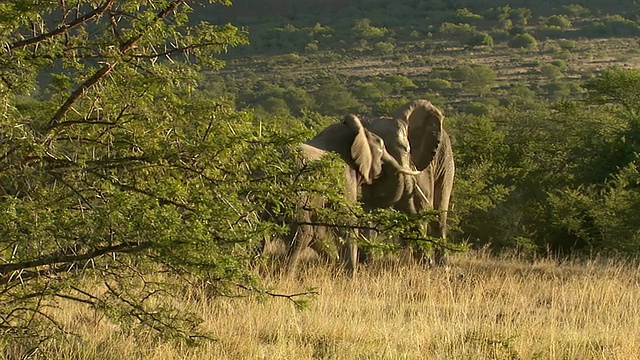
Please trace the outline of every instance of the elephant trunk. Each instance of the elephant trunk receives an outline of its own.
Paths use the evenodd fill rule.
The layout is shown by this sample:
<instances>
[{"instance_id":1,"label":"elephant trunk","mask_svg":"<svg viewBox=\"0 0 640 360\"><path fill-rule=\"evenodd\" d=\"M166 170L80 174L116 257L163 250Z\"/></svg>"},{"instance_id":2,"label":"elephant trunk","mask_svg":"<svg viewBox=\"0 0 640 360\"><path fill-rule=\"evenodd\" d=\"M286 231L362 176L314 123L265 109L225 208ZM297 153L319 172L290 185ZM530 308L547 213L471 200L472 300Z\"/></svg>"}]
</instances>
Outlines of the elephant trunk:
<instances>
[{"instance_id":1,"label":"elephant trunk","mask_svg":"<svg viewBox=\"0 0 640 360\"><path fill-rule=\"evenodd\" d=\"M396 162L398 161L385 151L382 157L383 163L385 164L389 164L396 172L397 173L414 176L420 174L420 171L408 169L401 166L398 162Z\"/></svg>"}]
</instances>

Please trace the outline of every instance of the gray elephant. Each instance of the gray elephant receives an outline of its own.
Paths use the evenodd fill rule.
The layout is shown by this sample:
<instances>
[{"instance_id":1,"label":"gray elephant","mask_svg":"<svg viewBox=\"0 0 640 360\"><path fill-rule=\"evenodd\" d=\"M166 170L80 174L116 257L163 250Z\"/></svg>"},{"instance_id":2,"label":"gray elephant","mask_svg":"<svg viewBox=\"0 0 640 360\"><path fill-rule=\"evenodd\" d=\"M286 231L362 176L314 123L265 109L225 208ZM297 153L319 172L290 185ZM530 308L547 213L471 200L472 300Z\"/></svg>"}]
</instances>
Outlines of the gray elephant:
<instances>
[{"instance_id":1,"label":"gray elephant","mask_svg":"<svg viewBox=\"0 0 640 360\"><path fill-rule=\"evenodd\" d=\"M300 145L301 152L306 162L318 160L329 152L337 153L345 163L344 169L345 183L344 194L348 202L356 202L359 187L364 184L370 185L389 177L398 177L402 175L416 176L419 172L400 165L397 160L386 151L384 141L378 136L367 130L356 115L347 115L342 122L330 125L313 138ZM326 247L319 246L328 237L328 229L324 226L317 224L317 214L315 210L326 206L324 199L318 195L302 194L299 200L295 218L291 223L289 234L286 240L288 244L287 265L287 270L289 274L295 273L299 263L301 252L310 245L320 252L326 251ZM349 230L343 245L342 256L346 268L349 273L354 274L357 266L357 230Z\"/></svg>"},{"instance_id":2,"label":"gray elephant","mask_svg":"<svg viewBox=\"0 0 640 360\"><path fill-rule=\"evenodd\" d=\"M390 118L380 118L372 120L365 126L372 132L380 136L384 141L388 152L399 162L400 166L418 169L420 173L414 177L404 175L393 178L389 177L371 184L363 184L362 195L365 209L382 208L393 208L409 214L416 214L431 209L440 211L437 221L432 221L425 225L428 236L446 238L447 226L447 214L453 186L455 169L453 153L449 136L443 127L444 114L427 100L414 100L393 110ZM440 264L447 262L442 247L436 247L433 261Z\"/></svg>"}]
</instances>

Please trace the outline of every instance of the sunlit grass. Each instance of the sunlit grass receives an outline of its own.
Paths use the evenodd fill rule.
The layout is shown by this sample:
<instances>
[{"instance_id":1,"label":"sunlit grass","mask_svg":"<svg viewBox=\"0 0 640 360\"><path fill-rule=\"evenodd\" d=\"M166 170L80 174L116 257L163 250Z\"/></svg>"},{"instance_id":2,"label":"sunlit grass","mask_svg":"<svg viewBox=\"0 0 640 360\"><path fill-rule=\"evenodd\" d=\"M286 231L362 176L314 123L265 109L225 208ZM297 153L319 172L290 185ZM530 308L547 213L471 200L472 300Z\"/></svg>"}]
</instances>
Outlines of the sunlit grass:
<instances>
[{"instance_id":1,"label":"sunlit grass","mask_svg":"<svg viewBox=\"0 0 640 360\"><path fill-rule=\"evenodd\" d=\"M363 268L355 279L348 278L330 266L308 264L295 280L266 275L264 282L281 293L295 293L311 287L318 291L305 310L300 310L284 298L263 300L256 298L209 298L201 288L189 288L181 302L184 307L194 310L204 318L204 325L218 340L196 348L158 341L152 336L127 337L106 320L74 304L62 305L63 324L82 336L71 343L59 343L35 354L44 358L91 359L441 359L640 359L640 270L637 262L595 260L559 262L551 259L525 261L514 257L498 259L479 254L464 254L453 258L450 268L425 269L381 260Z\"/></svg>"}]
</instances>

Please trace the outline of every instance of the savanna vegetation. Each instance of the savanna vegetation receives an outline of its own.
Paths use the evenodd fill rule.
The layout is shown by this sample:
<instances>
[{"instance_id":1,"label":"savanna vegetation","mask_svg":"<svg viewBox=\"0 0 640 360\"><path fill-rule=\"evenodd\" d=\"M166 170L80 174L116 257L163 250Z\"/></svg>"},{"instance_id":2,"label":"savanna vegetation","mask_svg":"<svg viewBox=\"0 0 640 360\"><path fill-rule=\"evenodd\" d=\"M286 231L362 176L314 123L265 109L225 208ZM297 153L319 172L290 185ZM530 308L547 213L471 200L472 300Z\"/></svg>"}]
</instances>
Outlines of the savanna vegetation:
<instances>
[{"instance_id":1,"label":"savanna vegetation","mask_svg":"<svg viewBox=\"0 0 640 360\"><path fill-rule=\"evenodd\" d=\"M639 9L623 1L553 2L552 6L534 2L464 1L297 1L194 2L183 0L81 0L73 1L7 1L0 3L0 347L6 358L377 358L633 358L640 317L634 306L639 293L637 271L640 199L640 69L635 69L640 21ZM457 170L448 247L472 249L452 259L452 268L429 270L379 259L353 279L321 265L308 267L301 279L282 279L272 273L279 260L256 256L261 239L284 234L295 196L302 191L318 192L341 204L334 159L301 169L295 146L348 112L378 116L413 98L427 98L443 110L453 141ZM343 227L367 220L357 206L344 205L324 216ZM390 211L378 215L402 229L412 220ZM350 224L342 224L344 211L350 212ZM267 210L280 216L264 217Z\"/></svg>"}]
</instances>

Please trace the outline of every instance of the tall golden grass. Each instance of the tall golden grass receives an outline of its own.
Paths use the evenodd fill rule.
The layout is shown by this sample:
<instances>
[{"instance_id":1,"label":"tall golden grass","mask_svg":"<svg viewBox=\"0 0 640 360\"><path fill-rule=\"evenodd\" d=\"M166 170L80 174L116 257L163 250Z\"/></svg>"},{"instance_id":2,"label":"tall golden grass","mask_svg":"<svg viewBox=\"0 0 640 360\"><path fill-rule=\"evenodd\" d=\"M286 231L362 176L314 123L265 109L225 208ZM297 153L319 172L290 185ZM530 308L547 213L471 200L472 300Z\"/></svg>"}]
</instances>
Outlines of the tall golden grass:
<instances>
[{"instance_id":1,"label":"tall golden grass","mask_svg":"<svg viewBox=\"0 0 640 360\"><path fill-rule=\"evenodd\" d=\"M549 259L526 261L514 257L498 258L470 252L453 257L450 267L425 269L418 266L381 260L361 269L356 278L349 278L327 265L307 264L295 280L265 274L264 283L282 293L293 293L312 287L319 292L303 311L284 298L261 299L252 297L236 299L208 297L201 288L190 288L179 302L204 318L204 326L218 339L195 348L173 343L162 343L150 335L126 336L104 318L96 315L76 304L62 304L58 314L65 326L81 336L71 341L51 344L36 353L33 358L80 359L443 359L640 359L640 268L637 262L620 260L560 261Z\"/></svg>"}]
</instances>

